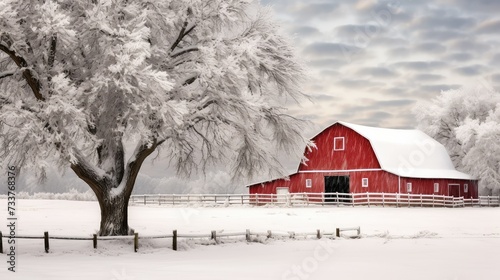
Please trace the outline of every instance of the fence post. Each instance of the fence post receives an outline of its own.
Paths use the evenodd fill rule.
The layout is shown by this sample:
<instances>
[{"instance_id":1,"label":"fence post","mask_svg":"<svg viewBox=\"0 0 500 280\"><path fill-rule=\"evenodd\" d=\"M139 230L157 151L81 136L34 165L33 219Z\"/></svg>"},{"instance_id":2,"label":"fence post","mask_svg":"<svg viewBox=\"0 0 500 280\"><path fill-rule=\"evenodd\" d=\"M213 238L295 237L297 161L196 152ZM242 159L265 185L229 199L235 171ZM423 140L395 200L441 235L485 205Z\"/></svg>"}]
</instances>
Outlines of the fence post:
<instances>
[{"instance_id":1,"label":"fence post","mask_svg":"<svg viewBox=\"0 0 500 280\"><path fill-rule=\"evenodd\" d=\"M317 229L317 239L321 239L322 235L321 237L321 233L320 229Z\"/></svg>"},{"instance_id":2,"label":"fence post","mask_svg":"<svg viewBox=\"0 0 500 280\"><path fill-rule=\"evenodd\" d=\"M385 207L385 196L383 192L382 194L382 199L383 207Z\"/></svg>"},{"instance_id":3,"label":"fence post","mask_svg":"<svg viewBox=\"0 0 500 280\"><path fill-rule=\"evenodd\" d=\"M216 244L218 244L216 231L214 230L212 231L211 232L211 237L214 241L215 239Z\"/></svg>"},{"instance_id":4,"label":"fence post","mask_svg":"<svg viewBox=\"0 0 500 280\"><path fill-rule=\"evenodd\" d=\"M93 248L96 249L97 249L97 234L93 234Z\"/></svg>"},{"instance_id":5,"label":"fence post","mask_svg":"<svg viewBox=\"0 0 500 280\"><path fill-rule=\"evenodd\" d=\"M368 192L366 192L367 197L368 207L370 207L370 196Z\"/></svg>"},{"instance_id":6,"label":"fence post","mask_svg":"<svg viewBox=\"0 0 500 280\"><path fill-rule=\"evenodd\" d=\"M251 240L250 230L248 228L246 231L246 241L248 242L252 241Z\"/></svg>"},{"instance_id":7,"label":"fence post","mask_svg":"<svg viewBox=\"0 0 500 280\"><path fill-rule=\"evenodd\" d=\"M173 236L172 247L174 251L177 251L177 230L173 230Z\"/></svg>"},{"instance_id":8,"label":"fence post","mask_svg":"<svg viewBox=\"0 0 500 280\"><path fill-rule=\"evenodd\" d=\"M136 233L138 232L134 233L134 252L137 252L138 248L138 238L139 240L138 235L138 233Z\"/></svg>"},{"instance_id":9,"label":"fence post","mask_svg":"<svg viewBox=\"0 0 500 280\"><path fill-rule=\"evenodd\" d=\"M423 207L423 198L421 193L420 195L420 199L421 207Z\"/></svg>"},{"instance_id":10,"label":"fence post","mask_svg":"<svg viewBox=\"0 0 500 280\"><path fill-rule=\"evenodd\" d=\"M2 233L0 230L0 254L3 254L3 240Z\"/></svg>"},{"instance_id":11,"label":"fence post","mask_svg":"<svg viewBox=\"0 0 500 280\"><path fill-rule=\"evenodd\" d=\"M268 233L267 238L272 238L272 234L271 230L268 230L267 233Z\"/></svg>"},{"instance_id":12,"label":"fence post","mask_svg":"<svg viewBox=\"0 0 500 280\"><path fill-rule=\"evenodd\" d=\"M49 253L49 236L48 232L44 232L44 242L45 252L48 253Z\"/></svg>"},{"instance_id":13,"label":"fence post","mask_svg":"<svg viewBox=\"0 0 500 280\"><path fill-rule=\"evenodd\" d=\"M339 237L340 237L340 228L336 228L336 236Z\"/></svg>"}]
</instances>

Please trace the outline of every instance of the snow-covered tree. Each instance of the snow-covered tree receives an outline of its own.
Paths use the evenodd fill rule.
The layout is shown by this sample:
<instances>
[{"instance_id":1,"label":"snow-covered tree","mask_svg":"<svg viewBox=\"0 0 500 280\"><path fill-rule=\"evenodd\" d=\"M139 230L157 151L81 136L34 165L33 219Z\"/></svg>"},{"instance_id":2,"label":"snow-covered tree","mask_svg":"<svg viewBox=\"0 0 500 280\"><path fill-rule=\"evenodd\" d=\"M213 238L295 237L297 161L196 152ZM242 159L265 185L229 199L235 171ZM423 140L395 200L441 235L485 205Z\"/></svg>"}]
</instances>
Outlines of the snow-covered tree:
<instances>
[{"instance_id":1,"label":"snow-covered tree","mask_svg":"<svg viewBox=\"0 0 500 280\"><path fill-rule=\"evenodd\" d=\"M71 168L77 176L87 183L96 195L101 209L100 235L125 235L130 233L127 218L128 201L141 166L148 156L160 151L169 157L179 173L186 175L216 162L233 163L234 176L251 176L263 171L283 174L276 157L277 151L300 151L308 141L302 136L302 122L286 114L281 105L288 100L297 100L303 96L300 86L304 71L287 40L280 33L268 10L252 0L90 0L1 0L0 5L0 157L10 164L23 166L24 172L31 170L42 177L48 164Z\"/></svg>"},{"instance_id":2,"label":"snow-covered tree","mask_svg":"<svg viewBox=\"0 0 500 280\"><path fill-rule=\"evenodd\" d=\"M416 106L415 111L419 124L419 128L444 145L447 149L457 169L470 174L480 179L480 189L483 194L499 194L500 188L500 94L487 86L483 85L465 87L455 90L444 91L436 98L430 102L423 102Z\"/></svg>"}]
</instances>

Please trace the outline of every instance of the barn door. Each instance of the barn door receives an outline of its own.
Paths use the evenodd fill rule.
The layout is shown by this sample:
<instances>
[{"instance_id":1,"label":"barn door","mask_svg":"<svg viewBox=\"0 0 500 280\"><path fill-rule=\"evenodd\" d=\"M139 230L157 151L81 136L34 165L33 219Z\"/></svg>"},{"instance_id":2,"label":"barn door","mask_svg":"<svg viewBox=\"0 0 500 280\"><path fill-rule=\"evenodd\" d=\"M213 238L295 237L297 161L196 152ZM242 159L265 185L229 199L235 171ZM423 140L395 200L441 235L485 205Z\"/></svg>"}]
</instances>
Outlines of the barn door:
<instances>
[{"instance_id":1,"label":"barn door","mask_svg":"<svg viewBox=\"0 0 500 280\"><path fill-rule=\"evenodd\" d=\"M325 195L325 202L337 202L336 195L332 193L339 193L346 194L350 193L349 176L325 176L325 193L330 193ZM350 195L341 195L338 202L350 202Z\"/></svg>"},{"instance_id":2,"label":"barn door","mask_svg":"<svg viewBox=\"0 0 500 280\"><path fill-rule=\"evenodd\" d=\"M287 200L289 192L289 188L287 187L277 187L276 190L277 198L277 202L281 204L283 204L287 203Z\"/></svg>"},{"instance_id":3,"label":"barn door","mask_svg":"<svg viewBox=\"0 0 500 280\"><path fill-rule=\"evenodd\" d=\"M460 184L449 184L448 186L449 192L449 196L458 197L460 197Z\"/></svg>"}]
</instances>

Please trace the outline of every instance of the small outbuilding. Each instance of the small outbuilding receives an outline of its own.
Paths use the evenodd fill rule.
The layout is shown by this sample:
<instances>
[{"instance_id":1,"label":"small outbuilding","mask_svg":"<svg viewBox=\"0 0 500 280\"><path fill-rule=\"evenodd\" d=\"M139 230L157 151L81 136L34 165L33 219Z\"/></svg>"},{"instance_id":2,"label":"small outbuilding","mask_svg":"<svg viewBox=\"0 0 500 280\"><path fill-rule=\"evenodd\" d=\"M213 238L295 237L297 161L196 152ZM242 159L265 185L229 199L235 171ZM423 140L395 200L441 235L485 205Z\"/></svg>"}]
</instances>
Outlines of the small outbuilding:
<instances>
[{"instance_id":1,"label":"small outbuilding","mask_svg":"<svg viewBox=\"0 0 500 280\"><path fill-rule=\"evenodd\" d=\"M317 148L305 151L307 162L299 164L297 172L291 175L286 179L279 179L255 184L248 186L250 194L304 193L371 193L430 194L470 198L478 198L478 180L455 169L451 160L444 146L419 130L410 130L379 128L364 126L342 122L336 122L312 138Z\"/></svg>"}]
</instances>

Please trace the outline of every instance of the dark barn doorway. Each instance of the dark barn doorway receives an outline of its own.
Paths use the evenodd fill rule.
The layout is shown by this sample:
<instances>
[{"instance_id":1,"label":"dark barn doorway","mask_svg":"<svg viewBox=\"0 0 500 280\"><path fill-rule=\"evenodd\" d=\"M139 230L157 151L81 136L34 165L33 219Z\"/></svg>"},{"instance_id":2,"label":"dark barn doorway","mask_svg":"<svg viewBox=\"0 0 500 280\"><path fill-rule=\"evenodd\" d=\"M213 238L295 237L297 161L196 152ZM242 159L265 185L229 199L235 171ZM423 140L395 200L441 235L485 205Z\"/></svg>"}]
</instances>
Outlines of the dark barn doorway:
<instances>
[{"instance_id":1,"label":"dark barn doorway","mask_svg":"<svg viewBox=\"0 0 500 280\"><path fill-rule=\"evenodd\" d=\"M330 193L325 195L325 202L345 202L350 203L351 201L350 195L345 195L350 193L350 189L349 176L324 176L325 186L325 193ZM342 193L343 195L337 195L334 193ZM338 196L338 201L336 200Z\"/></svg>"}]
</instances>

